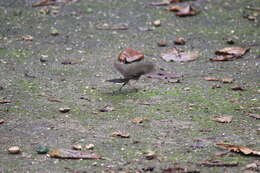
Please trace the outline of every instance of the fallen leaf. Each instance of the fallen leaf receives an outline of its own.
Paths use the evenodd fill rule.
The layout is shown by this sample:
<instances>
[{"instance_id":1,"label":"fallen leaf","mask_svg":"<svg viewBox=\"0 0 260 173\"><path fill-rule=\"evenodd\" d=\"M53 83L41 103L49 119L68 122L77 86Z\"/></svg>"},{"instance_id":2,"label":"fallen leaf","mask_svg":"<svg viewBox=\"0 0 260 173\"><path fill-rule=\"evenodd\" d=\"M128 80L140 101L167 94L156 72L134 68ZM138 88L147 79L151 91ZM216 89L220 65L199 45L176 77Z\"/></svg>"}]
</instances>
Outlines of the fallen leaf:
<instances>
[{"instance_id":1,"label":"fallen leaf","mask_svg":"<svg viewBox=\"0 0 260 173\"><path fill-rule=\"evenodd\" d=\"M157 157L154 151L146 151L148 152L144 152L145 158L148 160L152 160L156 158Z\"/></svg>"},{"instance_id":2,"label":"fallen leaf","mask_svg":"<svg viewBox=\"0 0 260 173\"><path fill-rule=\"evenodd\" d=\"M210 60L215 61L227 61L232 60L238 58L239 58L245 54L249 49L250 48L236 47L227 47L220 50L217 50L215 53L216 55L220 55L215 57L210 59Z\"/></svg>"},{"instance_id":3,"label":"fallen leaf","mask_svg":"<svg viewBox=\"0 0 260 173\"><path fill-rule=\"evenodd\" d=\"M230 123L232 120L232 116L217 116L213 118L213 122L214 121L222 123Z\"/></svg>"},{"instance_id":4,"label":"fallen leaf","mask_svg":"<svg viewBox=\"0 0 260 173\"><path fill-rule=\"evenodd\" d=\"M191 5L191 4L186 5L188 6L183 7L177 6L173 6L168 8L169 11L176 11L176 16L182 17L191 16L195 15L199 13L199 11L194 9Z\"/></svg>"},{"instance_id":5,"label":"fallen leaf","mask_svg":"<svg viewBox=\"0 0 260 173\"><path fill-rule=\"evenodd\" d=\"M0 99L0 104L11 103L11 100Z\"/></svg>"},{"instance_id":6,"label":"fallen leaf","mask_svg":"<svg viewBox=\"0 0 260 173\"><path fill-rule=\"evenodd\" d=\"M106 106L98 111L103 112L109 112L114 111L114 108L111 106Z\"/></svg>"},{"instance_id":7,"label":"fallen leaf","mask_svg":"<svg viewBox=\"0 0 260 173\"><path fill-rule=\"evenodd\" d=\"M61 113L65 113L70 111L72 109L69 107L63 107L59 108L59 110Z\"/></svg>"},{"instance_id":8,"label":"fallen leaf","mask_svg":"<svg viewBox=\"0 0 260 173\"><path fill-rule=\"evenodd\" d=\"M160 56L166 61L168 62L172 61L179 62L183 62L192 61L196 60L199 56L199 52L197 51L192 51L184 52L181 50L176 48L172 48L170 49L169 49L165 51L161 52Z\"/></svg>"},{"instance_id":9,"label":"fallen leaf","mask_svg":"<svg viewBox=\"0 0 260 173\"><path fill-rule=\"evenodd\" d=\"M221 79L220 78L212 77L204 77L204 80L209 81L220 81Z\"/></svg>"},{"instance_id":10,"label":"fallen leaf","mask_svg":"<svg viewBox=\"0 0 260 173\"><path fill-rule=\"evenodd\" d=\"M260 156L260 151L254 150L244 146L235 145L229 144L219 143L215 145L217 146L217 147L222 149L226 149L230 151L242 153L246 155L253 155Z\"/></svg>"},{"instance_id":11,"label":"fallen leaf","mask_svg":"<svg viewBox=\"0 0 260 173\"><path fill-rule=\"evenodd\" d=\"M125 138L129 138L130 136L130 134L129 133L115 132L114 132L110 135L113 137L118 137Z\"/></svg>"},{"instance_id":12,"label":"fallen leaf","mask_svg":"<svg viewBox=\"0 0 260 173\"><path fill-rule=\"evenodd\" d=\"M96 146L93 144L87 144L86 146L85 144L85 149L90 150L91 150Z\"/></svg>"},{"instance_id":13,"label":"fallen leaf","mask_svg":"<svg viewBox=\"0 0 260 173\"><path fill-rule=\"evenodd\" d=\"M50 102L63 102L59 100L54 98L48 98L47 100Z\"/></svg>"},{"instance_id":14,"label":"fallen leaf","mask_svg":"<svg viewBox=\"0 0 260 173\"><path fill-rule=\"evenodd\" d=\"M220 80L224 83L231 83L235 80L232 78L224 78Z\"/></svg>"},{"instance_id":15,"label":"fallen leaf","mask_svg":"<svg viewBox=\"0 0 260 173\"><path fill-rule=\"evenodd\" d=\"M131 122L135 124L139 124L144 122L145 121L150 120L148 118L144 117L136 117L138 118L134 118Z\"/></svg>"},{"instance_id":16,"label":"fallen leaf","mask_svg":"<svg viewBox=\"0 0 260 173\"><path fill-rule=\"evenodd\" d=\"M254 114L250 113L248 114L246 115L248 116L256 119L260 119L260 114Z\"/></svg>"},{"instance_id":17,"label":"fallen leaf","mask_svg":"<svg viewBox=\"0 0 260 173\"><path fill-rule=\"evenodd\" d=\"M153 24L156 28L157 27L161 26L161 21L159 20L155 20L154 22L153 20Z\"/></svg>"},{"instance_id":18,"label":"fallen leaf","mask_svg":"<svg viewBox=\"0 0 260 173\"><path fill-rule=\"evenodd\" d=\"M187 42L186 41L184 38L180 37L175 40L174 41L175 44L179 45L183 45Z\"/></svg>"},{"instance_id":19,"label":"fallen leaf","mask_svg":"<svg viewBox=\"0 0 260 173\"><path fill-rule=\"evenodd\" d=\"M145 76L149 77L147 78L160 79L169 79L182 78L183 76L184 75L174 74L176 73L162 72L154 72L152 73L151 73Z\"/></svg>"},{"instance_id":20,"label":"fallen leaf","mask_svg":"<svg viewBox=\"0 0 260 173\"><path fill-rule=\"evenodd\" d=\"M6 121L4 119L0 119L0 124L4 123Z\"/></svg>"},{"instance_id":21,"label":"fallen leaf","mask_svg":"<svg viewBox=\"0 0 260 173\"><path fill-rule=\"evenodd\" d=\"M239 85L234 85L236 86L232 86L231 89L235 91L243 91L245 89L243 87Z\"/></svg>"},{"instance_id":22,"label":"fallen leaf","mask_svg":"<svg viewBox=\"0 0 260 173\"><path fill-rule=\"evenodd\" d=\"M235 161L231 162L227 162L216 160L210 161L207 160L203 161L197 164L200 166L213 167L223 167L221 166L229 167L238 166L239 164L239 163Z\"/></svg>"},{"instance_id":23,"label":"fallen leaf","mask_svg":"<svg viewBox=\"0 0 260 173\"><path fill-rule=\"evenodd\" d=\"M48 151L48 156L52 158L69 159L100 159L102 158L101 155L96 154L92 153L88 153L80 151L77 151L69 149L55 149L53 150L49 152Z\"/></svg>"},{"instance_id":24,"label":"fallen leaf","mask_svg":"<svg viewBox=\"0 0 260 173\"><path fill-rule=\"evenodd\" d=\"M82 146L79 144L75 144L75 146L74 144L72 148L75 150L82 150Z\"/></svg>"},{"instance_id":25,"label":"fallen leaf","mask_svg":"<svg viewBox=\"0 0 260 173\"><path fill-rule=\"evenodd\" d=\"M22 40L27 41L33 41L33 37L30 35L24 35L26 36L22 36Z\"/></svg>"},{"instance_id":26,"label":"fallen leaf","mask_svg":"<svg viewBox=\"0 0 260 173\"><path fill-rule=\"evenodd\" d=\"M131 48L127 48L121 52L118 57L118 60L125 63L131 63L135 61L139 61L143 59L144 59L144 54L139 51L135 50Z\"/></svg>"},{"instance_id":27,"label":"fallen leaf","mask_svg":"<svg viewBox=\"0 0 260 173\"><path fill-rule=\"evenodd\" d=\"M8 147L8 152L11 154L18 154L22 151L21 150L19 146L13 146L9 148Z\"/></svg>"}]
</instances>

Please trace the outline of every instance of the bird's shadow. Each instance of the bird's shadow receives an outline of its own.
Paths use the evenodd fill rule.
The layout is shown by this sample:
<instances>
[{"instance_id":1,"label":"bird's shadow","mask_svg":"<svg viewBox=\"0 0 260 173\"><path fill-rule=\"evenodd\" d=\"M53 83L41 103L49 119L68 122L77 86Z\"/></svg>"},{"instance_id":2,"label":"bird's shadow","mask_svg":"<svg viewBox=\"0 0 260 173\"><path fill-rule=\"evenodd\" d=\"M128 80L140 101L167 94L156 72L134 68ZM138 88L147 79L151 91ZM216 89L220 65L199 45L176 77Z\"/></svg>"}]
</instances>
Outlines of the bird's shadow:
<instances>
[{"instance_id":1,"label":"bird's shadow","mask_svg":"<svg viewBox=\"0 0 260 173\"><path fill-rule=\"evenodd\" d=\"M105 92L105 94L113 96L124 95L130 94L133 93L137 93L139 90L137 88L133 88L129 89L126 88L119 90L120 89L116 90L112 90L112 88L110 92Z\"/></svg>"}]
</instances>

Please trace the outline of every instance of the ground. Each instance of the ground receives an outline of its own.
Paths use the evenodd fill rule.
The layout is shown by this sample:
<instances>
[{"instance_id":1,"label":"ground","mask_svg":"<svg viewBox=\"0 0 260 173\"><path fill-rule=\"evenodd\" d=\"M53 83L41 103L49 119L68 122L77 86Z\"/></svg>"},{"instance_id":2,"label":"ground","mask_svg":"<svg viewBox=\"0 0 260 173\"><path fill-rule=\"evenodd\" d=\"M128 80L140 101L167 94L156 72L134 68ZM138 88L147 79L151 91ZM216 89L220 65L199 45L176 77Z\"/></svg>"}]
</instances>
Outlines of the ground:
<instances>
[{"instance_id":1,"label":"ground","mask_svg":"<svg viewBox=\"0 0 260 173\"><path fill-rule=\"evenodd\" d=\"M260 150L259 121L246 115L250 113L259 114L259 82L260 70L259 66L260 44L259 11L248 10L244 7L260 7L260 2L256 0L197 0L185 2L190 3L201 12L198 15L184 18L178 17L161 6L150 6L151 0L81 0L75 3L59 3L55 6L41 7L31 7L36 0L4 1L0 1L0 99L10 100L12 103L0 104L0 119L5 120L0 126L0 172L112 172L159 172L170 167L180 167L204 173L233 172L246 172L245 166L259 159L259 156L245 155L231 152L221 157L216 157L214 153L223 151L216 147L216 143L223 142L250 147L255 150ZM159 69L183 75L179 83L172 83L167 80L150 79L143 77L136 84L138 92L126 86L121 92L116 92L120 86L104 81L121 75L112 66L121 50L128 47L144 52L146 59L153 61ZM53 149L62 148L71 149L74 144L86 145L91 143L95 145L93 152L101 155L104 159L94 160L78 160L49 158L46 154L37 154L36 149L39 145ZM179 37L184 37L188 42L183 46L176 46L188 50L200 51L200 57L195 61L182 63L166 62L160 58L160 52L175 46L173 40ZM250 51L240 58L233 61L217 62L210 61L216 50L231 46L226 43L227 38L233 39L236 46L249 47ZM204 167L197 164L206 160L220 160L224 162L238 162L239 166L229 167ZM207 77L233 78L234 82L230 84L206 81L202 78ZM216 116L233 116L232 123L219 123L212 120ZM100 30L96 27L110 26L116 27L126 25L128 30ZM21 154L8 154L7 149L13 145L21 147ZM111 133L118 131L131 134L129 138L112 137ZM149 119L140 124L135 124L130 121L137 117L145 117ZM164 48L156 46L159 40L166 40L169 45ZM229 88L235 85L244 86L245 91L234 91ZM156 158L150 160L145 157L145 152L155 152ZM72 109L67 113L60 113L58 108L67 106ZM106 106L114 107L114 112L99 112ZM161 27L155 27L151 24L155 20L161 20ZM32 41L21 40L26 34L33 37ZM244 18L248 15L256 15L255 21ZM213 84L220 84L221 88L212 89ZM55 99L61 102L54 102L49 99ZM67 65L63 62L73 62Z\"/></svg>"}]
</instances>

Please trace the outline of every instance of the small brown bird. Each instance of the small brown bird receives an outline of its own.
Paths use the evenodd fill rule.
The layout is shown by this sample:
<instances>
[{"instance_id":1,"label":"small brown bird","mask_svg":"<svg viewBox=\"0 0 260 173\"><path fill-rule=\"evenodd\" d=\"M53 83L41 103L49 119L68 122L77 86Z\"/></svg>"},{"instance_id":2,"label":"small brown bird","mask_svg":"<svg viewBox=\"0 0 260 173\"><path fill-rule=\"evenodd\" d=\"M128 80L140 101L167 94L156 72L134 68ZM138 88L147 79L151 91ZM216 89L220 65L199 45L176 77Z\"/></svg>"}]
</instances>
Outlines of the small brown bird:
<instances>
[{"instance_id":1,"label":"small brown bird","mask_svg":"<svg viewBox=\"0 0 260 173\"><path fill-rule=\"evenodd\" d=\"M142 62L137 62L130 64L114 63L114 67L122 74L124 78L115 79L107 80L107 82L119 83L123 83L124 84L120 87L119 91L127 84L128 84L130 80L137 80L143 75L153 72L155 70L155 66L152 62L148 62L140 61Z\"/></svg>"}]
</instances>

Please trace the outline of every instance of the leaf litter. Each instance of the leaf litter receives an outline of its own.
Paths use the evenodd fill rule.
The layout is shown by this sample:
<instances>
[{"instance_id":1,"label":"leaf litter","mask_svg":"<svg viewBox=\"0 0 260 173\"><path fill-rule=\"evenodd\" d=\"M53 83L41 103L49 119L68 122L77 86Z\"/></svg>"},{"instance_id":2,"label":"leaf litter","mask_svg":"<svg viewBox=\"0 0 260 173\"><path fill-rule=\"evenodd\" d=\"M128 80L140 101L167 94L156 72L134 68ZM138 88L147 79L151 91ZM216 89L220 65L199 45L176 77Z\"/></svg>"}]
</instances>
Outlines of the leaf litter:
<instances>
[{"instance_id":1,"label":"leaf litter","mask_svg":"<svg viewBox=\"0 0 260 173\"><path fill-rule=\"evenodd\" d=\"M174 47L174 48L169 49L161 52L160 57L161 55L161 58L167 62L175 61L176 62L187 62L196 60L199 56L199 52L197 51L189 51L185 52L182 50Z\"/></svg>"}]
</instances>

